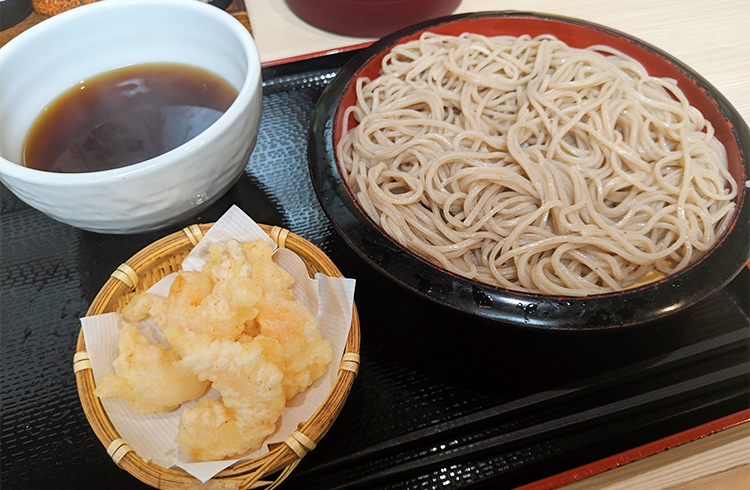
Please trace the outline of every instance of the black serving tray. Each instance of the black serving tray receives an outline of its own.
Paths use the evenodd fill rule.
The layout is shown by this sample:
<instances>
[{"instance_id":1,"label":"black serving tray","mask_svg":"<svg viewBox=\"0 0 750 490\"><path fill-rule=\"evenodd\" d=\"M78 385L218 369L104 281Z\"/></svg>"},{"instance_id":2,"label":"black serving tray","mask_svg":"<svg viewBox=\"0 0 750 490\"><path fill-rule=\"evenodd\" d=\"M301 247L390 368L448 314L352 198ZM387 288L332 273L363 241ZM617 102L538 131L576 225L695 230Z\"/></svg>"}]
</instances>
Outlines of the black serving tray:
<instances>
[{"instance_id":1,"label":"black serving tray","mask_svg":"<svg viewBox=\"0 0 750 490\"><path fill-rule=\"evenodd\" d=\"M116 267L146 245L191 223L215 221L234 203L259 222L285 227L314 243L330 256L346 276L357 279L356 299L361 322L361 370L338 421L280 488L293 489L401 489L516 488L673 435L729 417L744 419L750 404L750 273L746 268L727 287L685 311L652 324L608 332L532 332L508 326L495 329L471 328L472 319L407 292L370 267L338 236L319 205L311 183L306 156L307 133L312 113L322 90L352 53L343 53L264 69L264 112L257 146L242 178L219 202L193 219L159 232L125 236L99 235L56 222L24 204L0 185L0 361L2 418L0 486L16 489L46 488L54 484L83 489L149 488L114 464L88 424L81 408L72 367L80 321L95 295Z\"/></svg>"}]
</instances>

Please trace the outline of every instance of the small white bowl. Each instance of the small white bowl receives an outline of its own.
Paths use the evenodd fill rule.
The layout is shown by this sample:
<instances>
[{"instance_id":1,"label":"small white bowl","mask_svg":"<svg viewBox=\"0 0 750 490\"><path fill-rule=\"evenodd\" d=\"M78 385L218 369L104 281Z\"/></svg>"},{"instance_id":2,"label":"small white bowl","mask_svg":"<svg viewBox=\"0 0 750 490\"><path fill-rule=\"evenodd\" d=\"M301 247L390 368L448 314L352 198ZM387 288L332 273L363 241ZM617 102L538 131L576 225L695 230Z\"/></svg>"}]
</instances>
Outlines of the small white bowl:
<instances>
[{"instance_id":1,"label":"small white bowl","mask_svg":"<svg viewBox=\"0 0 750 490\"><path fill-rule=\"evenodd\" d=\"M105 0L68 11L46 20L19 35L0 49L0 180L23 201L59 221L90 231L118 234L142 232L163 228L196 214L220 197L234 184L244 170L256 141L260 122L262 92L259 54L251 35L239 21L223 10L198 1L172 0ZM54 173L27 168L21 164L24 138L35 119L52 100L87 78L116 68L148 62L173 62L187 64L210 70L229 81L239 92L237 99L221 117L201 134L176 149L142 162L118 169L84 173Z\"/></svg>"}]
</instances>

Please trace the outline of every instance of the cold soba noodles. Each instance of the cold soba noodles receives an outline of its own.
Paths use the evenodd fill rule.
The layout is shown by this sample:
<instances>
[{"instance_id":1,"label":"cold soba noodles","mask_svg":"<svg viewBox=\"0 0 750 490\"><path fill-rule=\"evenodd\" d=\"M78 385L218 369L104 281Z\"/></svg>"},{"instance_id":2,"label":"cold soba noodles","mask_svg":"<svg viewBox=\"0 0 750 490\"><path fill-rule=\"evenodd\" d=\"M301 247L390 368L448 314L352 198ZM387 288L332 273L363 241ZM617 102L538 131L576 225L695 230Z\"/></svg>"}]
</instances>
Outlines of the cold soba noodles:
<instances>
[{"instance_id":1,"label":"cold soba noodles","mask_svg":"<svg viewBox=\"0 0 750 490\"><path fill-rule=\"evenodd\" d=\"M357 80L357 103L344 114L345 127L353 117L357 127L346 127L337 149L350 186L361 206L386 232L407 248L445 269L488 284L531 293L578 296L622 290L682 269L711 247L733 212L737 185L728 171L724 148L713 135L711 124L689 103L673 81L650 77L639 63L606 45L575 50L551 36L489 38L469 33L456 37L426 33L418 40L394 47L384 60L379 78Z\"/></svg>"}]
</instances>

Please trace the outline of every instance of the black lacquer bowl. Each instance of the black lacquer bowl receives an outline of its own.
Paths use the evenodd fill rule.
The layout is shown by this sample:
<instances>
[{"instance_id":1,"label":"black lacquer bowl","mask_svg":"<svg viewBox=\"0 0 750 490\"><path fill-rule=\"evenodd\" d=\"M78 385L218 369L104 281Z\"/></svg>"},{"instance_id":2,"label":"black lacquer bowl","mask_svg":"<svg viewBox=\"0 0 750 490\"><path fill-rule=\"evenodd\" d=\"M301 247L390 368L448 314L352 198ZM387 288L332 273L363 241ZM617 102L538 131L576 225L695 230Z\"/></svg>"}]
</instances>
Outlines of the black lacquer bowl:
<instances>
[{"instance_id":1,"label":"black lacquer bowl","mask_svg":"<svg viewBox=\"0 0 750 490\"><path fill-rule=\"evenodd\" d=\"M648 44L625 34L602 26L570 18L519 12L485 12L445 17L406 28L384 38L354 56L335 77L320 98L310 128L308 148L309 163L314 186L321 204L337 231L352 248L371 265L407 289L436 302L484 320L540 329L593 330L636 325L652 321L681 310L705 298L725 285L747 264L750 257L750 236L748 190L750 135L747 124L726 99L704 79L675 58ZM412 253L384 233L366 214L353 197L337 164L336 145L341 135L344 109L355 103L355 80L361 76L377 77L383 56L395 45L418 38L421 33L427 30L441 34L456 35L466 32L494 35L552 34L569 45L581 48L597 44L609 45L640 61L652 75L674 79L693 105L713 124L717 138L726 146L730 170L740 187L736 201L737 207L728 230L708 253L690 266L659 281L621 292L596 295L581 298L525 294L491 286L447 272Z\"/></svg>"}]
</instances>

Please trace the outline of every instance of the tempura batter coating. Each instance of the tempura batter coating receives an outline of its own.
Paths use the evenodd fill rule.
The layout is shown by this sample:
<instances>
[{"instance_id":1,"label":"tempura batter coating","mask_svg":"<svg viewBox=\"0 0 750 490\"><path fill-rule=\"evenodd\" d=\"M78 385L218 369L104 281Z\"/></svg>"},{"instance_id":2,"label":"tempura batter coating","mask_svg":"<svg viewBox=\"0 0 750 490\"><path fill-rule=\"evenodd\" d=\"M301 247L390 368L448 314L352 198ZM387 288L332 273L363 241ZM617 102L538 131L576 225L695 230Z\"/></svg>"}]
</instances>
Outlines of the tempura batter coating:
<instances>
[{"instance_id":1,"label":"tempura batter coating","mask_svg":"<svg viewBox=\"0 0 750 490\"><path fill-rule=\"evenodd\" d=\"M263 240L258 240L254 242L245 244L244 247L248 260L252 267L251 277L263 288L264 292L272 292L289 299L293 298L290 288L294 282L293 276L274 262L272 258L273 250L270 244Z\"/></svg>"},{"instance_id":2,"label":"tempura batter coating","mask_svg":"<svg viewBox=\"0 0 750 490\"><path fill-rule=\"evenodd\" d=\"M283 385L286 398L290 399L307 388L317 379L323 375L332 358L332 349L330 343L322 338L317 328L317 321L312 315L300 302L289 300L275 294L266 294L258 305L259 311L257 318L261 334L277 340L283 349L284 359L281 365L284 375Z\"/></svg>"},{"instance_id":3,"label":"tempura batter coating","mask_svg":"<svg viewBox=\"0 0 750 490\"><path fill-rule=\"evenodd\" d=\"M166 324L167 306L167 298L151 293L146 292L135 295L131 300L123 309L121 313L123 319L128 323L139 322L150 317L160 330L163 330Z\"/></svg>"},{"instance_id":4,"label":"tempura batter coating","mask_svg":"<svg viewBox=\"0 0 750 490\"><path fill-rule=\"evenodd\" d=\"M214 246L209 249L209 256L201 271L210 275L214 281L225 280L230 277L235 277L239 275L249 275L266 292L276 292L289 300L292 296L290 288L294 281L293 276L274 262L272 258L273 254L273 247L266 240L258 240L254 242L241 244L235 240L231 240L223 246Z\"/></svg>"},{"instance_id":5,"label":"tempura batter coating","mask_svg":"<svg viewBox=\"0 0 750 490\"><path fill-rule=\"evenodd\" d=\"M222 402L202 403L184 412L180 425L178 440L184 453L197 460L216 460L235 456L257 448L274 430L285 404L285 400L282 383L285 376L276 364L283 355L280 345L275 340L259 336L249 342L215 339L205 334L167 329L167 340L182 353L181 366L196 374L200 379L211 381L214 388L222 394ZM217 430L206 431L212 427Z\"/></svg>"},{"instance_id":6,"label":"tempura batter coating","mask_svg":"<svg viewBox=\"0 0 750 490\"><path fill-rule=\"evenodd\" d=\"M201 396L206 392L210 385L209 381L203 381L179 365L180 355L162 344L153 345L131 324L123 322L123 327L119 340L119 356L112 362L116 374L105 374L96 389L95 394L100 397L117 396L125 400L134 412L143 414L172 411L185 402Z\"/></svg>"},{"instance_id":7,"label":"tempura batter coating","mask_svg":"<svg viewBox=\"0 0 750 490\"><path fill-rule=\"evenodd\" d=\"M243 247L237 240L230 240L223 246L214 246L209 248L209 257L202 268L202 272L208 275L214 283L225 281L238 276L251 276L252 272L252 267L248 260Z\"/></svg>"},{"instance_id":8,"label":"tempura batter coating","mask_svg":"<svg viewBox=\"0 0 750 490\"><path fill-rule=\"evenodd\" d=\"M214 284L210 276L201 272L181 271L170 287L167 311L167 326L175 328L179 328L195 332L208 334L215 338L236 339L245 329L246 322L252 322L258 311L254 306L262 296L262 289L247 275L232 277Z\"/></svg>"},{"instance_id":9,"label":"tempura batter coating","mask_svg":"<svg viewBox=\"0 0 750 490\"><path fill-rule=\"evenodd\" d=\"M258 433L256 428L247 423L243 417L237 415L239 411L226 407L223 403L210 399L204 399L194 407L184 411L178 428L177 440L183 452L194 459L204 461L216 461L241 455L251 447L259 447L267 435L263 432Z\"/></svg>"}]
</instances>

